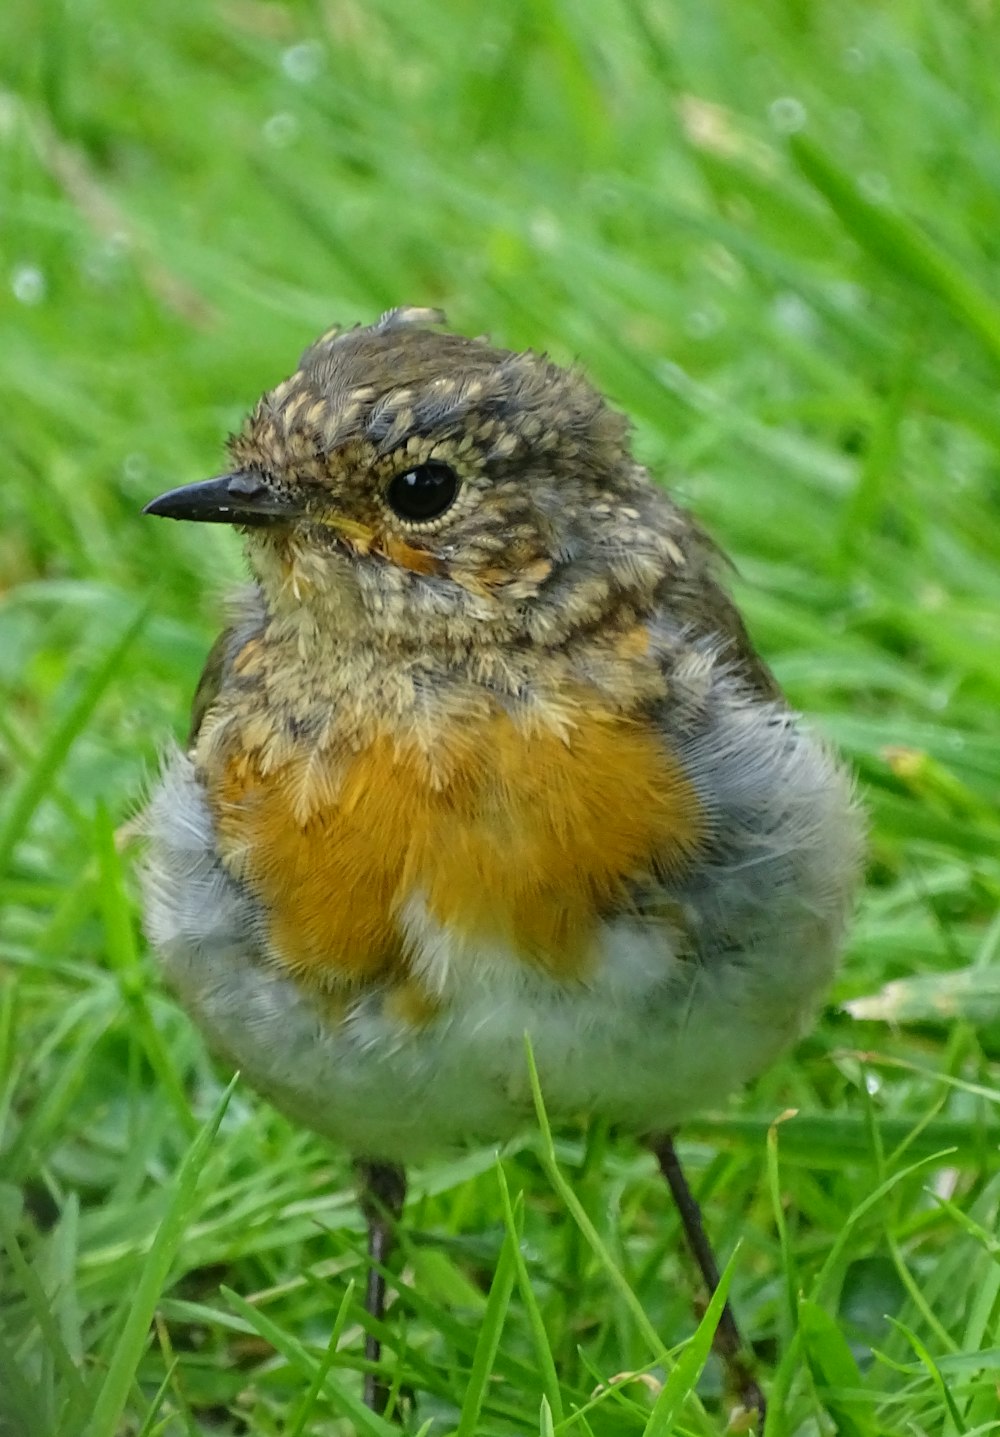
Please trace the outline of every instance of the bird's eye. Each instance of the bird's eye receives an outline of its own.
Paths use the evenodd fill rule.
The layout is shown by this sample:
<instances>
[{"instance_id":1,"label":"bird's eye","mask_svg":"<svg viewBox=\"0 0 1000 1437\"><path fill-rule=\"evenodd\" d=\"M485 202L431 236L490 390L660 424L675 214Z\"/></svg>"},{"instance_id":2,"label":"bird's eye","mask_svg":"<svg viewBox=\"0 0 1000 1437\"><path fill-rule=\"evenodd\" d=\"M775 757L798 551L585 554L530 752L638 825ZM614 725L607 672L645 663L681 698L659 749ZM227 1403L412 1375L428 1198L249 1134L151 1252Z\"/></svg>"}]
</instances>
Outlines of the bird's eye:
<instances>
[{"instance_id":1,"label":"bird's eye","mask_svg":"<svg viewBox=\"0 0 1000 1437\"><path fill-rule=\"evenodd\" d=\"M453 503L459 488L459 477L449 465L438 461L430 461L396 475L390 482L385 492L385 500L394 513L402 519L416 523L431 521L441 516Z\"/></svg>"}]
</instances>

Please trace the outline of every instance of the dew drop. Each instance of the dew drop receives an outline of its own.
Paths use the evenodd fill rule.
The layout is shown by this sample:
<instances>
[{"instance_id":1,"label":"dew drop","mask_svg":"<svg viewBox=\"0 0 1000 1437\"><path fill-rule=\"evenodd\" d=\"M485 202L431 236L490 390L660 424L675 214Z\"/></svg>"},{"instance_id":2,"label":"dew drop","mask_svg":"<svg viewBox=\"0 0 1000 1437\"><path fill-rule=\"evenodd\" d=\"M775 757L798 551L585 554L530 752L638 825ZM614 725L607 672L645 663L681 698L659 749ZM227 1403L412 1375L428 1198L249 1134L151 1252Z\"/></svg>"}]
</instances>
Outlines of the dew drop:
<instances>
[{"instance_id":1,"label":"dew drop","mask_svg":"<svg viewBox=\"0 0 1000 1437\"><path fill-rule=\"evenodd\" d=\"M138 451L133 451L126 455L122 464L122 471L125 478L132 482L142 481L147 477L149 470L149 464L147 456L143 453Z\"/></svg>"},{"instance_id":2,"label":"dew drop","mask_svg":"<svg viewBox=\"0 0 1000 1437\"><path fill-rule=\"evenodd\" d=\"M294 142L299 132L299 125L296 117L286 110L274 114L267 119L263 126L263 135L266 142L274 148L284 148Z\"/></svg>"},{"instance_id":3,"label":"dew drop","mask_svg":"<svg viewBox=\"0 0 1000 1437\"><path fill-rule=\"evenodd\" d=\"M297 84L306 85L315 80L321 71L323 63L323 47L318 41L305 41L289 47L283 51L281 58L281 67L286 76Z\"/></svg>"},{"instance_id":4,"label":"dew drop","mask_svg":"<svg viewBox=\"0 0 1000 1437\"><path fill-rule=\"evenodd\" d=\"M793 291L782 291L775 296L772 306L772 312L775 324L783 331L801 337L809 337L815 334L818 327L815 313L802 297Z\"/></svg>"},{"instance_id":5,"label":"dew drop","mask_svg":"<svg viewBox=\"0 0 1000 1437\"><path fill-rule=\"evenodd\" d=\"M548 212L540 211L531 218L529 228L532 240L542 251L552 251L557 248L561 235L560 226L555 216Z\"/></svg>"},{"instance_id":6,"label":"dew drop","mask_svg":"<svg viewBox=\"0 0 1000 1437\"><path fill-rule=\"evenodd\" d=\"M698 340L706 340L714 336L725 326L725 315L719 306L709 303L689 312L685 320L685 331L692 338Z\"/></svg>"},{"instance_id":7,"label":"dew drop","mask_svg":"<svg viewBox=\"0 0 1000 1437\"><path fill-rule=\"evenodd\" d=\"M24 263L15 266L10 275L10 286L12 294L18 302L30 306L38 305L45 297L47 288L44 274L38 266L28 263Z\"/></svg>"},{"instance_id":8,"label":"dew drop","mask_svg":"<svg viewBox=\"0 0 1000 1437\"><path fill-rule=\"evenodd\" d=\"M803 130L807 120L807 112L805 106L796 97L784 96L774 99L768 109L768 116L773 127L779 134L792 134Z\"/></svg>"}]
</instances>

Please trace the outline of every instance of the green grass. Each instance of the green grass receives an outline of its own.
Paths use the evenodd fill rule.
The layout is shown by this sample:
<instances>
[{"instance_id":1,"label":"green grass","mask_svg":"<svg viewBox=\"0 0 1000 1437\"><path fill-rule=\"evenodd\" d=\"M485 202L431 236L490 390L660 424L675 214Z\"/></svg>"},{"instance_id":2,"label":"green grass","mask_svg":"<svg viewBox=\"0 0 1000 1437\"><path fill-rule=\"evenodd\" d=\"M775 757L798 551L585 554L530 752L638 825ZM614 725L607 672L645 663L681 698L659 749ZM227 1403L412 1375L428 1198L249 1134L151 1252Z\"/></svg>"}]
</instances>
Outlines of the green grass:
<instances>
[{"instance_id":1,"label":"green grass","mask_svg":"<svg viewBox=\"0 0 1000 1437\"><path fill-rule=\"evenodd\" d=\"M839 981L816 1033L742 1097L691 1124L681 1143L773 1402L767 1437L997 1432L1000 983L1000 485L1000 88L1000 16L988 0L705 2L528 0L484 8L452 0L127 5L124 0L8 0L0 15L0 383L4 469L0 495L0 1240L0 1429L20 1437L387 1432L360 1408L362 1241L347 1157L285 1123L240 1085L230 1094L162 984L140 935L131 855L114 842L184 711L241 555L231 533L141 520L140 505L167 486L216 471L225 433L320 329L404 302L442 305L457 328L579 359L635 422L638 451L733 553L753 634L790 693L856 764L872 817L869 884ZM608 1437L722 1432L727 1412L674 1216L648 1157L630 1141L599 1131L526 1136L502 1161L488 1151L414 1171L398 1301L385 1328L387 1359L410 1431Z\"/></svg>"}]
</instances>

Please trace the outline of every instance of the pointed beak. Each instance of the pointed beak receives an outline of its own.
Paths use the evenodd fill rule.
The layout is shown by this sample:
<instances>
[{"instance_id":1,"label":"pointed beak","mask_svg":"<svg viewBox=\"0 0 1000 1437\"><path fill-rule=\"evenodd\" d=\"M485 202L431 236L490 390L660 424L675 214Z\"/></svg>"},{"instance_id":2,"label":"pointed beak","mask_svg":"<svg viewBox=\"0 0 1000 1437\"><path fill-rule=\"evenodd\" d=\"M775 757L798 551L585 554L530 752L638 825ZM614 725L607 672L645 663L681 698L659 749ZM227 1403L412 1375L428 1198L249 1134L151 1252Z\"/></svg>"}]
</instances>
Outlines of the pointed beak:
<instances>
[{"instance_id":1,"label":"pointed beak","mask_svg":"<svg viewBox=\"0 0 1000 1437\"><path fill-rule=\"evenodd\" d=\"M251 526L291 521L301 510L291 497L278 491L260 476L249 471L237 471L217 477L184 485L165 492L146 505L142 513L172 519Z\"/></svg>"}]
</instances>

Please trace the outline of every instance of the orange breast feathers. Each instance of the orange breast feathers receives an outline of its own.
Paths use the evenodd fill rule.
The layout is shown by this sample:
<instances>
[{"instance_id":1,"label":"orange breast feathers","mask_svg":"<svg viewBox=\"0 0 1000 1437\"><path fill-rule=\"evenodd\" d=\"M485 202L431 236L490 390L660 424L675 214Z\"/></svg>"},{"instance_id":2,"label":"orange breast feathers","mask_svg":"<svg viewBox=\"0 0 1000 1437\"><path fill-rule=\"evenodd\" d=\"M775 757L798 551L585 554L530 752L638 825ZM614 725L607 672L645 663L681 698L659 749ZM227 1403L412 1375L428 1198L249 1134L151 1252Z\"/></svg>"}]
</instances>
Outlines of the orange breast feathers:
<instances>
[{"instance_id":1,"label":"orange breast feathers","mask_svg":"<svg viewBox=\"0 0 1000 1437\"><path fill-rule=\"evenodd\" d=\"M707 823L697 794L657 734L635 721L593 710L579 714L566 739L549 732L524 733L505 713L476 719L437 736L444 760L431 766L425 753L384 735L356 754L309 752L266 774L254 753L232 756L207 780L222 856L231 874L245 882L270 915L270 940L277 957L323 989L408 976L407 941L401 910L416 897L436 923L568 979L586 976L601 915L627 901L627 884L648 874L652 864L682 872L705 840ZM303 807L304 780L316 797Z\"/></svg>"}]
</instances>

